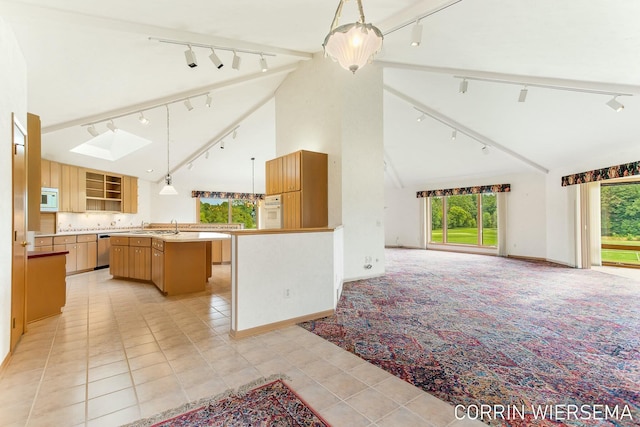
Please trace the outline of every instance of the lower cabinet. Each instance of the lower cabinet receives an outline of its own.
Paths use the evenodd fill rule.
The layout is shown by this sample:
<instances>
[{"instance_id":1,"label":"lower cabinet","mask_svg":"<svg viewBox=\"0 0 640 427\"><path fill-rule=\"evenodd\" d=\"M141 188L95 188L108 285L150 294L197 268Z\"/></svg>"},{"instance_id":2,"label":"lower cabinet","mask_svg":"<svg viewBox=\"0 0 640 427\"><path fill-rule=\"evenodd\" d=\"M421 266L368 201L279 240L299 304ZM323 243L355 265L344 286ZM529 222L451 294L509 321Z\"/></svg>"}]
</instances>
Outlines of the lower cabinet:
<instances>
[{"instance_id":1,"label":"lower cabinet","mask_svg":"<svg viewBox=\"0 0 640 427\"><path fill-rule=\"evenodd\" d=\"M283 193L282 198L282 204L283 226L284 229L294 229L301 228L302 224L301 201L301 191L291 191L293 192Z\"/></svg>"},{"instance_id":2,"label":"lower cabinet","mask_svg":"<svg viewBox=\"0 0 640 427\"><path fill-rule=\"evenodd\" d=\"M110 259L110 272L113 276L147 281L151 280L151 238L147 237L125 237L111 236Z\"/></svg>"},{"instance_id":3,"label":"lower cabinet","mask_svg":"<svg viewBox=\"0 0 640 427\"><path fill-rule=\"evenodd\" d=\"M160 291L164 292L164 270L165 266L164 259L164 252L153 247L152 252L152 276L151 280Z\"/></svg>"},{"instance_id":4,"label":"lower cabinet","mask_svg":"<svg viewBox=\"0 0 640 427\"><path fill-rule=\"evenodd\" d=\"M218 240L214 240L211 242L212 256L212 264L227 264L231 262L231 239Z\"/></svg>"},{"instance_id":5,"label":"lower cabinet","mask_svg":"<svg viewBox=\"0 0 640 427\"><path fill-rule=\"evenodd\" d=\"M93 234L87 235L78 235L76 246L77 251L76 256L76 271L80 271L93 270L97 265L97 235Z\"/></svg>"}]
</instances>

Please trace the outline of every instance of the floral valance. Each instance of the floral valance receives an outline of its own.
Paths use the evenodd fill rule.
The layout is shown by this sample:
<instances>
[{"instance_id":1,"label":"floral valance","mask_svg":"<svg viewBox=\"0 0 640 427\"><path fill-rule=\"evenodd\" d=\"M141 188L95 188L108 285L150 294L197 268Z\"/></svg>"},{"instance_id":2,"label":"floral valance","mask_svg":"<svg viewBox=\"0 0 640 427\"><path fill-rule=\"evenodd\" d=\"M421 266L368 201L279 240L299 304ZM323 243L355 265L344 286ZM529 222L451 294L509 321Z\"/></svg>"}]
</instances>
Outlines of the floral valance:
<instances>
[{"instance_id":1,"label":"floral valance","mask_svg":"<svg viewBox=\"0 0 640 427\"><path fill-rule=\"evenodd\" d=\"M417 198L436 197L458 195L489 193L511 192L511 184L498 184L496 185L491 185L468 187L447 189L433 190L421 191L417 192Z\"/></svg>"},{"instance_id":2,"label":"floral valance","mask_svg":"<svg viewBox=\"0 0 640 427\"><path fill-rule=\"evenodd\" d=\"M247 200L263 200L265 196L264 194L254 193L240 193L224 192L202 191L192 191L192 198L211 198L224 199Z\"/></svg>"},{"instance_id":3,"label":"floral valance","mask_svg":"<svg viewBox=\"0 0 640 427\"><path fill-rule=\"evenodd\" d=\"M580 173L571 175L563 176L561 180L562 186L566 186L585 183L605 180L636 175L640 175L640 161L638 161L629 163Z\"/></svg>"}]
</instances>

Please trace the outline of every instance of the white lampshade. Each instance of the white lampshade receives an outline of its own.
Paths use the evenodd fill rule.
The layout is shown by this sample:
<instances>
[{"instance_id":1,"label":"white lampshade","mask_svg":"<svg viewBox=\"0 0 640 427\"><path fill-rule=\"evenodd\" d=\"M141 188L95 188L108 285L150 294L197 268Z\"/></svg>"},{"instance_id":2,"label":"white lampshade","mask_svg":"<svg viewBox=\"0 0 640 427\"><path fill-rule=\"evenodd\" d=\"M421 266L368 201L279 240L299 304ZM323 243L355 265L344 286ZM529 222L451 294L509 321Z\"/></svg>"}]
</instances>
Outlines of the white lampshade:
<instances>
[{"instance_id":1,"label":"white lampshade","mask_svg":"<svg viewBox=\"0 0 640 427\"><path fill-rule=\"evenodd\" d=\"M340 26L331 31L326 37L323 44L326 55L330 56L333 60L338 62L342 67L354 73L359 69L365 66L372 58L377 53L381 50L383 40L383 36L378 28L370 24L364 24L358 22Z\"/></svg>"},{"instance_id":2,"label":"white lampshade","mask_svg":"<svg viewBox=\"0 0 640 427\"><path fill-rule=\"evenodd\" d=\"M170 174L168 173L165 178L165 183L166 183L159 193L159 195L177 195L178 193L174 186L173 186L171 182L172 180Z\"/></svg>"}]
</instances>

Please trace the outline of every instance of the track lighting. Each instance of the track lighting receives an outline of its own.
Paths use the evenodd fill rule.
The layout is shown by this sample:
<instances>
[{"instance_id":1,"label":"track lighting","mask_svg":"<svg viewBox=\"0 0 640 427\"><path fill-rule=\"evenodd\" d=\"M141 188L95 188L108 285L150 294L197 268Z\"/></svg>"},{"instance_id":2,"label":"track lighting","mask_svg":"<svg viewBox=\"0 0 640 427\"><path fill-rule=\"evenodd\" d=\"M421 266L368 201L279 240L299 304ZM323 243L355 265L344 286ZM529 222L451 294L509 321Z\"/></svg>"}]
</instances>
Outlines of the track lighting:
<instances>
[{"instance_id":1,"label":"track lighting","mask_svg":"<svg viewBox=\"0 0 640 427\"><path fill-rule=\"evenodd\" d=\"M190 99L186 99L184 102L185 107L190 111L193 110L193 107L190 101Z\"/></svg>"},{"instance_id":2,"label":"track lighting","mask_svg":"<svg viewBox=\"0 0 640 427\"><path fill-rule=\"evenodd\" d=\"M457 136L457 130L455 129L454 128L451 135L451 139L454 140L456 140Z\"/></svg>"},{"instance_id":3,"label":"track lighting","mask_svg":"<svg viewBox=\"0 0 640 427\"><path fill-rule=\"evenodd\" d=\"M489 153L489 147L486 145L485 144L482 148L482 152L484 155L488 155Z\"/></svg>"},{"instance_id":4,"label":"track lighting","mask_svg":"<svg viewBox=\"0 0 640 427\"><path fill-rule=\"evenodd\" d=\"M225 148L224 145L224 140L221 140L220 145L220 149L224 149Z\"/></svg>"},{"instance_id":5,"label":"track lighting","mask_svg":"<svg viewBox=\"0 0 640 427\"><path fill-rule=\"evenodd\" d=\"M189 49L185 51L185 57L187 64L190 68L193 68L197 66L197 61L195 53L192 49L191 45L188 45Z\"/></svg>"},{"instance_id":6,"label":"track lighting","mask_svg":"<svg viewBox=\"0 0 640 427\"><path fill-rule=\"evenodd\" d=\"M608 106L617 112L618 112L624 109L624 105L618 101L617 100L617 96L614 96L611 100L606 103Z\"/></svg>"},{"instance_id":7,"label":"track lighting","mask_svg":"<svg viewBox=\"0 0 640 427\"><path fill-rule=\"evenodd\" d=\"M192 170L193 168L193 163L191 162L189 162L187 166L188 170Z\"/></svg>"},{"instance_id":8,"label":"track lighting","mask_svg":"<svg viewBox=\"0 0 640 427\"><path fill-rule=\"evenodd\" d=\"M92 123L87 129L87 130L93 137L97 137L99 134L97 130L96 130L94 125Z\"/></svg>"},{"instance_id":9,"label":"track lighting","mask_svg":"<svg viewBox=\"0 0 640 427\"><path fill-rule=\"evenodd\" d=\"M240 69L241 59L242 58L237 55L236 51L233 51L234 55L233 54L232 67L233 69L238 70Z\"/></svg>"},{"instance_id":10,"label":"track lighting","mask_svg":"<svg viewBox=\"0 0 640 427\"><path fill-rule=\"evenodd\" d=\"M232 139L234 139L234 141L237 137L237 129L238 128L234 129L232 135Z\"/></svg>"},{"instance_id":11,"label":"track lighting","mask_svg":"<svg viewBox=\"0 0 640 427\"><path fill-rule=\"evenodd\" d=\"M114 124L113 120L110 120L106 125L108 129L115 133L118 129L116 125Z\"/></svg>"},{"instance_id":12,"label":"track lighting","mask_svg":"<svg viewBox=\"0 0 640 427\"><path fill-rule=\"evenodd\" d=\"M261 71L264 72L268 71L268 65L266 60L262 54L261 54L259 62L260 64Z\"/></svg>"},{"instance_id":13,"label":"track lighting","mask_svg":"<svg viewBox=\"0 0 640 427\"><path fill-rule=\"evenodd\" d=\"M416 119L418 123L419 122L422 122L426 117L427 116L423 113Z\"/></svg>"},{"instance_id":14,"label":"track lighting","mask_svg":"<svg viewBox=\"0 0 640 427\"><path fill-rule=\"evenodd\" d=\"M210 154L208 150L205 152L205 159L208 159Z\"/></svg>"},{"instance_id":15,"label":"track lighting","mask_svg":"<svg viewBox=\"0 0 640 427\"><path fill-rule=\"evenodd\" d=\"M212 52L209 56L210 59L215 66L219 69L221 69L224 65L220 59L216 54L213 48L211 48L211 52Z\"/></svg>"},{"instance_id":16,"label":"track lighting","mask_svg":"<svg viewBox=\"0 0 640 427\"><path fill-rule=\"evenodd\" d=\"M415 47L420 46L422 39L422 33L423 27L419 20L417 20L415 25L414 25L412 29L411 46Z\"/></svg>"},{"instance_id":17,"label":"track lighting","mask_svg":"<svg viewBox=\"0 0 640 427\"><path fill-rule=\"evenodd\" d=\"M212 104L212 98L210 94L207 94L206 98L205 105L210 108Z\"/></svg>"},{"instance_id":18,"label":"track lighting","mask_svg":"<svg viewBox=\"0 0 640 427\"><path fill-rule=\"evenodd\" d=\"M461 93L463 94L467 92L468 86L468 82L465 77L460 83L459 88L459 93Z\"/></svg>"},{"instance_id":19,"label":"track lighting","mask_svg":"<svg viewBox=\"0 0 640 427\"><path fill-rule=\"evenodd\" d=\"M140 112L140 115L138 119L141 124L143 125L147 125L149 124L149 120L144 116L143 112Z\"/></svg>"},{"instance_id":20,"label":"track lighting","mask_svg":"<svg viewBox=\"0 0 640 427\"><path fill-rule=\"evenodd\" d=\"M522 102L521 103L525 102L528 92L528 90L526 86L525 87L521 89L518 100L518 102Z\"/></svg>"}]
</instances>

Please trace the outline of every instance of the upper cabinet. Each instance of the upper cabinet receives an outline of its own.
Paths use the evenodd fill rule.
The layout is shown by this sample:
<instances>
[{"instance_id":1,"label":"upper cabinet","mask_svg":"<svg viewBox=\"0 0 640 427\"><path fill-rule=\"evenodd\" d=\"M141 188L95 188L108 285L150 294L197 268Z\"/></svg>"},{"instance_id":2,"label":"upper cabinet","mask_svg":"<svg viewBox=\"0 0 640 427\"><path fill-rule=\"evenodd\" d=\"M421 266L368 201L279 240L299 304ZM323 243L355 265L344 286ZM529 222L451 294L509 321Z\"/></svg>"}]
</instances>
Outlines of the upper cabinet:
<instances>
[{"instance_id":1,"label":"upper cabinet","mask_svg":"<svg viewBox=\"0 0 640 427\"><path fill-rule=\"evenodd\" d=\"M41 179L42 187L59 188L59 212L109 212L138 213L138 179L134 177L121 175L64 164L42 159L41 168Z\"/></svg>"},{"instance_id":2,"label":"upper cabinet","mask_svg":"<svg viewBox=\"0 0 640 427\"><path fill-rule=\"evenodd\" d=\"M266 162L266 182L267 194L282 194L282 211L284 228L305 228L326 227L328 223L328 159L327 154L301 150ZM278 187L282 191L274 191Z\"/></svg>"},{"instance_id":3,"label":"upper cabinet","mask_svg":"<svg viewBox=\"0 0 640 427\"><path fill-rule=\"evenodd\" d=\"M41 187L52 188L60 188L60 164L56 162L44 159L40 159L41 173Z\"/></svg>"}]
</instances>

